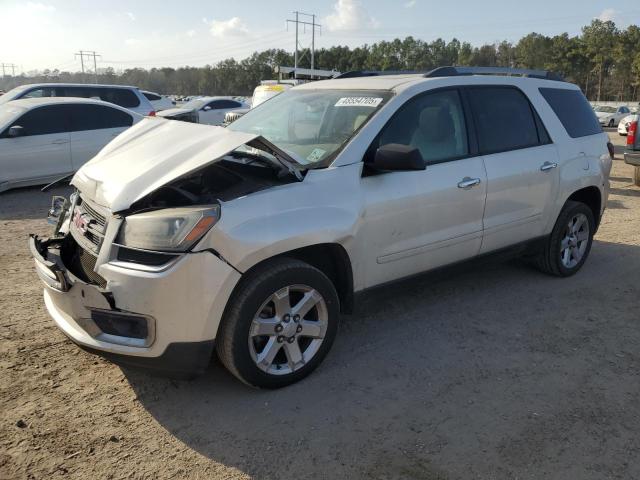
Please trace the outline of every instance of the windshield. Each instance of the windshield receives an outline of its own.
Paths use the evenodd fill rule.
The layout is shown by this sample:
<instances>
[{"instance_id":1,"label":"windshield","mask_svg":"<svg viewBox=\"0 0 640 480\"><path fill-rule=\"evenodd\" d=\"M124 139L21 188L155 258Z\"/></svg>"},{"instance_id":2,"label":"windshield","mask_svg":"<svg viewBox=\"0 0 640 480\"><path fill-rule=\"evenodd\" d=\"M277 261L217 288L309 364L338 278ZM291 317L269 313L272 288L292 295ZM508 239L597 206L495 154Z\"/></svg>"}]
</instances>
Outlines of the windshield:
<instances>
[{"instance_id":1,"label":"windshield","mask_svg":"<svg viewBox=\"0 0 640 480\"><path fill-rule=\"evenodd\" d=\"M192 110L198 110L205 105L209 101L206 99L194 99L178 107L178 108L182 108Z\"/></svg>"},{"instance_id":2,"label":"windshield","mask_svg":"<svg viewBox=\"0 0 640 480\"><path fill-rule=\"evenodd\" d=\"M594 108L594 111L598 112L609 113L615 113L616 111L616 109L612 107L602 106L598 106Z\"/></svg>"},{"instance_id":3,"label":"windshield","mask_svg":"<svg viewBox=\"0 0 640 480\"><path fill-rule=\"evenodd\" d=\"M31 86L29 85L25 85L23 86L19 86L12 89L0 96L0 104L5 103L14 99L15 99L17 95Z\"/></svg>"},{"instance_id":4,"label":"windshield","mask_svg":"<svg viewBox=\"0 0 640 480\"><path fill-rule=\"evenodd\" d=\"M257 108L253 109L227 127L232 130L261 135L276 146L288 153L297 160L307 165L323 163L337 153L352 135L371 118L371 117L391 96L391 91L321 90L290 90L271 99Z\"/></svg>"}]
</instances>

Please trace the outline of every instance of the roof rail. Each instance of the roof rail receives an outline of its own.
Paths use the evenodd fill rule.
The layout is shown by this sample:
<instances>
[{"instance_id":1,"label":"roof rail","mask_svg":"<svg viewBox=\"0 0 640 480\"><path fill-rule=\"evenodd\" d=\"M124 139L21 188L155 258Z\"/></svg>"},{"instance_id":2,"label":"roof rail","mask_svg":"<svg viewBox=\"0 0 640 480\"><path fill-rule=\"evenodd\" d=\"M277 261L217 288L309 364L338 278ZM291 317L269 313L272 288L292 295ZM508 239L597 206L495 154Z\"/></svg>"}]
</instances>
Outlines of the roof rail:
<instances>
[{"instance_id":1,"label":"roof rail","mask_svg":"<svg viewBox=\"0 0 640 480\"><path fill-rule=\"evenodd\" d=\"M564 81L561 75L551 71L503 67L480 67L458 66L446 66L437 68L425 74L425 78L431 78L451 76L474 75L496 75L519 76L560 81Z\"/></svg>"},{"instance_id":2,"label":"roof rail","mask_svg":"<svg viewBox=\"0 0 640 480\"><path fill-rule=\"evenodd\" d=\"M372 76L395 75L425 74L429 72L421 71L391 70L379 71L375 71L355 70L342 73L333 78L345 78L368 77Z\"/></svg>"}]
</instances>

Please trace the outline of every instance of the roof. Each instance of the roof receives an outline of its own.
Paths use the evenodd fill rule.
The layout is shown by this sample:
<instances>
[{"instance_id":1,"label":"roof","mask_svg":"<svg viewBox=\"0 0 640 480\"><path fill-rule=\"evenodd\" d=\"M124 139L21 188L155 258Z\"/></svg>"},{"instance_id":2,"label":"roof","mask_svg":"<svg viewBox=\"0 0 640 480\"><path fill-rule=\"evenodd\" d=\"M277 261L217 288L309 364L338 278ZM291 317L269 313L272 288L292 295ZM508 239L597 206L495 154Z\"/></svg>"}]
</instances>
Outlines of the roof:
<instances>
[{"instance_id":1,"label":"roof","mask_svg":"<svg viewBox=\"0 0 640 480\"><path fill-rule=\"evenodd\" d=\"M420 74L400 74L398 75L388 75L352 78L335 79L311 82L294 87L297 90L332 89L380 90L393 90L403 84L418 80L425 80L424 75Z\"/></svg>"},{"instance_id":2,"label":"roof","mask_svg":"<svg viewBox=\"0 0 640 480\"><path fill-rule=\"evenodd\" d=\"M131 113L133 113L126 109L115 104L96 99L73 97L45 97L41 98L26 98L14 100L1 105L4 106L20 107L26 109L30 109L39 106L46 105L69 104L90 104L103 105L122 110L126 110Z\"/></svg>"},{"instance_id":3,"label":"roof","mask_svg":"<svg viewBox=\"0 0 640 480\"><path fill-rule=\"evenodd\" d=\"M20 88L45 87L95 87L112 88L135 89L139 88L135 86L125 85L101 84L70 83L56 82L54 83L44 83L26 84L20 85Z\"/></svg>"},{"instance_id":4,"label":"roof","mask_svg":"<svg viewBox=\"0 0 640 480\"><path fill-rule=\"evenodd\" d=\"M326 80L306 83L293 88L297 90L333 89L370 90L392 90L397 93L414 85L427 82L433 82L443 86L447 85L496 84L518 85L536 81L541 85L552 85L565 88L578 88L567 82L529 77L479 74L452 76L427 77L423 74L408 73L406 74L369 76Z\"/></svg>"}]
</instances>

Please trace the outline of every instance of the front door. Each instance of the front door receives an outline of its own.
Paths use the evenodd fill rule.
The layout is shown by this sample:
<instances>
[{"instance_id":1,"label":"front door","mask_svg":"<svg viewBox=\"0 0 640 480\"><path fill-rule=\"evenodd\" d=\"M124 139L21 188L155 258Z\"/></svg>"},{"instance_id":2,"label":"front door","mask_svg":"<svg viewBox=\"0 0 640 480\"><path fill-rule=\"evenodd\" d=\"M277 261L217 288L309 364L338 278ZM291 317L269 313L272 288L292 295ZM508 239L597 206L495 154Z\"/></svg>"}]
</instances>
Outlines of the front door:
<instances>
[{"instance_id":1,"label":"front door","mask_svg":"<svg viewBox=\"0 0 640 480\"><path fill-rule=\"evenodd\" d=\"M482 242L483 219L487 182L482 158L474 155L468 143L467 126L459 92L455 89L417 95L406 103L389 122L369 150L370 156L378 146L393 143L417 147L428 164L423 171L372 172L366 165L371 158L365 159L365 174L361 180L365 203L358 245L364 257L362 283L358 288L365 288L472 257L478 254Z\"/></svg>"},{"instance_id":2,"label":"front door","mask_svg":"<svg viewBox=\"0 0 640 480\"><path fill-rule=\"evenodd\" d=\"M70 141L67 117L62 105L51 105L31 109L16 120L0 134L0 189L2 183L36 183L40 180L44 183L62 176L73 171L70 155ZM22 126L22 136L12 138L8 136L8 131L11 126Z\"/></svg>"}]
</instances>

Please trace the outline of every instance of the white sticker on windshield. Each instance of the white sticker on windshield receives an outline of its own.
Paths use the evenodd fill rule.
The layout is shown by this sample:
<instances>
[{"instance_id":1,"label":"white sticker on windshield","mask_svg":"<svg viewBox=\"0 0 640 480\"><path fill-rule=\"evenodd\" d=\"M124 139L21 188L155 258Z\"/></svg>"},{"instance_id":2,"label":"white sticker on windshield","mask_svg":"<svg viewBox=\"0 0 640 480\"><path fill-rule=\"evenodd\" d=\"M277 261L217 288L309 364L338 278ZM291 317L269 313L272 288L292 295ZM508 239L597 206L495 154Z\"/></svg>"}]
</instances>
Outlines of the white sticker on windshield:
<instances>
[{"instance_id":1,"label":"white sticker on windshield","mask_svg":"<svg viewBox=\"0 0 640 480\"><path fill-rule=\"evenodd\" d=\"M307 159L311 162L315 162L319 160L327 152L324 150L319 148L315 148L308 156Z\"/></svg>"},{"instance_id":2,"label":"white sticker on windshield","mask_svg":"<svg viewBox=\"0 0 640 480\"><path fill-rule=\"evenodd\" d=\"M335 105L336 107L347 106L363 106L370 107L374 108L380 105L384 98L376 97L341 97Z\"/></svg>"}]
</instances>

